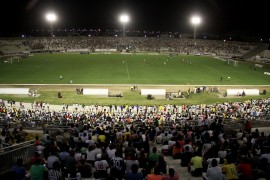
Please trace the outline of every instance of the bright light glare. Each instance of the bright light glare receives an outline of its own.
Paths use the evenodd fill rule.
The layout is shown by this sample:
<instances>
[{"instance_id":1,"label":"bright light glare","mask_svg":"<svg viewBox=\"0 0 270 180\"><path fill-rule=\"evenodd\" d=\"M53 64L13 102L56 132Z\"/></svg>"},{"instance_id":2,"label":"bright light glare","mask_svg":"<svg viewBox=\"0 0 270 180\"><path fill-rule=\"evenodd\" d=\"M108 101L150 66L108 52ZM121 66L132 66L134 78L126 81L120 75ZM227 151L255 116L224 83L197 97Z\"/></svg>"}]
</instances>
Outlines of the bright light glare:
<instances>
[{"instance_id":1,"label":"bright light glare","mask_svg":"<svg viewBox=\"0 0 270 180\"><path fill-rule=\"evenodd\" d=\"M121 15L120 18L120 22L125 23L127 23L129 20L129 16L127 15Z\"/></svg>"},{"instance_id":2,"label":"bright light glare","mask_svg":"<svg viewBox=\"0 0 270 180\"><path fill-rule=\"evenodd\" d=\"M201 18L198 16L194 16L191 18L191 22L193 25L197 25L201 23Z\"/></svg>"},{"instance_id":3,"label":"bright light glare","mask_svg":"<svg viewBox=\"0 0 270 180\"><path fill-rule=\"evenodd\" d=\"M55 14L53 13L49 13L46 15L46 19L50 22L55 22L57 18Z\"/></svg>"}]
</instances>

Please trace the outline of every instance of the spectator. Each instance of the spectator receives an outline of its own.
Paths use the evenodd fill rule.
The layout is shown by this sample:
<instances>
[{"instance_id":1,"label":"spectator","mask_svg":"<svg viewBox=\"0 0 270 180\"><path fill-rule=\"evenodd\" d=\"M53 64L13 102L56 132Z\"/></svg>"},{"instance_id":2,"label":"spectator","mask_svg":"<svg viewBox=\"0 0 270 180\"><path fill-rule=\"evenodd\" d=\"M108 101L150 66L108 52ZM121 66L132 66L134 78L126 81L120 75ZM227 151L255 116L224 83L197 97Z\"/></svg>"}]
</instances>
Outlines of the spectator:
<instances>
[{"instance_id":1,"label":"spectator","mask_svg":"<svg viewBox=\"0 0 270 180\"><path fill-rule=\"evenodd\" d=\"M23 159L19 158L20 159L17 159L16 165L11 168L11 172L12 171L16 173L16 180L24 180L26 174L26 170L23 166L22 168L23 163Z\"/></svg>"},{"instance_id":2,"label":"spectator","mask_svg":"<svg viewBox=\"0 0 270 180\"><path fill-rule=\"evenodd\" d=\"M41 161L38 157L38 159L36 159L35 164L31 166L30 171L30 180L41 180L45 179L47 170L45 166L41 165Z\"/></svg>"},{"instance_id":3,"label":"spectator","mask_svg":"<svg viewBox=\"0 0 270 180\"><path fill-rule=\"evenodd\" d=\"M236 166L233 164L230 158L227 159L227 163L228 164L224 165L223 164L222 171L225 175L227 180L232 180L239 179Z\"/></svg>"},{"instance_id":4,"label":"spectator","mask_svg":"<svg viewBox=\"0 0 270 180\"><path fill-rule=\"evenodd\" d=\"M155 168L156 169L158 170L160 174L167 174L167 164L165 160L164 161L164 157L165 156L161 155L160 154L159 159Z\"/></svg>"},{"instance_id":5,"label":"spectator","mask_svg":"<svg viewBox=\"0 0 270 180\"><path fill-rule=\"evenodd\" d=\"M137 164L132 164L131 168L131 172L126 172L125 175L125 180L143 180L143 174L140 172L138 172L138 168L139 168Z\"/></svg>"},{"instance_id":6,"label":"spectator","mask_svg":"<svg viewBox=\"0 0 270 180\"><path fill-rule=\"evenodd\" d=\"M166 174L162 176L162 180L179 180L179 174L175 172L176 171L172 168L169 168L169 174Z\"/></svg>"},{"instance_id":7,"label":"spectator","mask_svg":"<svg viewBox=\"0 0 270 180\"><path fill-rule=\"evenodd\" d=\"M202 158L198 152L195 152L193 157L191 159L190 163L188 167L188 169L192 176L201 176L202 172L202 167L203 169L202 162Z\"/></svg>"},{"instance_id":8,"label":"spectator","mask_svg":"<svg viewBox=\"0 0 270 180\"><path fill-rule=\"evenodd\" d=\"M162 180L162 176L160 174L159 170L155 168L154 170L154 174L148 174L146 178L148 180Z\"/></svg>"},{"instance_id":9,"label":"spectator","mask_svg":"<svg viewBox=\"0 0 270 180\"><path fill-rule=\"evenodd\" d=\"M97 160L95 161L94 166L96 170L95 174L94 172L94 177L97 178L107 178L108 176L107 170L109 167L108 163L107 161L102 159L102 154L97 154L96 156Z\"/></svg>"},{"instance_id":10,"label":"spectator","mask_svg":"<svg viewBox=\"0 0 270 180\"><path fill-rule=\"evenodd\" d=\"M205 173L203 173L203 179L206 180L221 180L223 179L223 175L222 172L221 167L218 166L218 163L216 159L213 159L211 162L211 167L207 169L207 172Z\"/></svg>"},{"instance_id":11,"label":"spectator","mask_svg":"<svg viewBox=\"0 0 270 180\"><path fill-rule=\"evenodd\" d=\"M57 157L55 152L53 151L52 150L51 154L47 159L47 168L49 169L53 169L53 166L54 162L59 162L60 164L60 161L58 157Z\"/></svg>"},{"instance_id":12,"label":"spectator","mask_svg":"<svg viewBox=\"0 0 270 180\"><path fill-rule=\"evenodd\" d=\"M110 178L115 179L115 178L120 179L122 179L124 175L124 159L123 161L121 150L120 152L119 150L115 152L115 157L111 159L110 164L111 167L110 172Z\"/></svg>"},{"instance_id":13,"label":"spectator","mask_svg":"<svg viewBox=\"0 0 270 180\"><path fill-rule=\"evenodd\" d=\"M60 170L60 163L57 161L53 163L53 169L49 170L48 175L48 179L51 180L64 180L63 176Z\"/></svg>"},{"instance_id":14,"label":"spectator","mask_svg":"<svg viewBox=\"0 0 270 180\"><path fill-rule=\"evenodd\" d=\"M81 159L79 162L79 164L77 166L78 171L81 175L82 178L91 178L92 174L92 166L88 163L84 160L86 159Z\"/></svg>"}]
</instances>

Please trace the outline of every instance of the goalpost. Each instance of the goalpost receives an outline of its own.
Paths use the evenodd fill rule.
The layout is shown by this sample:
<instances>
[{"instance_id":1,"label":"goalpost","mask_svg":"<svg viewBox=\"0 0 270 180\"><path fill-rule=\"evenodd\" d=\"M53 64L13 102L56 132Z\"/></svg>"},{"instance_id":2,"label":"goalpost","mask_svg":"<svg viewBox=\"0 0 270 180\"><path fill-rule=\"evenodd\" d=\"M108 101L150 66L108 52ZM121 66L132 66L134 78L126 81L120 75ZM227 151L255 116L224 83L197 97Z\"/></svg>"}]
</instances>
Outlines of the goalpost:
<instances>
[{"instance_id":1,"label":"goalpost","mask_svg":"<svg viewBox=\"0 0 270 180\"><path fill-rule=\"evenodd\" d=\"M234 61L234 67L238 67L238 61Z\"/></svg>"},{"instance_id":2,"label":"goalpost","mask_svg":"<svg viewBox=\"0 0 270 180\"><path fill-rule=\"evenodd\" d=\"M233 64L234 67L238 67L238 61L229 59L227 61L228 64Z\"/></svg>"}]
</instances>

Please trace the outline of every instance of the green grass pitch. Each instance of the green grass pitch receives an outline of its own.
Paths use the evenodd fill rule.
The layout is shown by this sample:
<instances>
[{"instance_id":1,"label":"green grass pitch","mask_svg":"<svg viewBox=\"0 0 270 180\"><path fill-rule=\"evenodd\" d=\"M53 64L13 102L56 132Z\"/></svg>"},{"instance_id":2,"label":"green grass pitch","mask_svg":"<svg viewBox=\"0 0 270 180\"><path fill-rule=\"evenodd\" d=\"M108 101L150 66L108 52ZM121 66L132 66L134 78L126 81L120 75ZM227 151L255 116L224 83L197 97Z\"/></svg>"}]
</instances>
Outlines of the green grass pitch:
<instances>
[{"instance_id":1,"label":"green grass pitch","mask_svg":"<svg viewBox=\"0 0 270 180\"><path fill-rule=\"evenodd\" d=\"M143 55L129 54L127 55L121 54L41 54L25 58L21 61L13 60L13 64L7 63L1 63L0 68L1 75L0 80L1 84L61 84L69 84L71 79L74 84L142 84L185 85L189 84L206 85L270 85L270 77L265 75L264 72L270 72L270 68L268 67L254 69L250 64L241 61L236 68L233 64L205 56L178 55L171 57L167 55ZM60 81L60 75L64 78ZM220 81L220 77L223 77L223 81ZM230 76L230 80L226 79Z\"/></svg>"}]
</instances>

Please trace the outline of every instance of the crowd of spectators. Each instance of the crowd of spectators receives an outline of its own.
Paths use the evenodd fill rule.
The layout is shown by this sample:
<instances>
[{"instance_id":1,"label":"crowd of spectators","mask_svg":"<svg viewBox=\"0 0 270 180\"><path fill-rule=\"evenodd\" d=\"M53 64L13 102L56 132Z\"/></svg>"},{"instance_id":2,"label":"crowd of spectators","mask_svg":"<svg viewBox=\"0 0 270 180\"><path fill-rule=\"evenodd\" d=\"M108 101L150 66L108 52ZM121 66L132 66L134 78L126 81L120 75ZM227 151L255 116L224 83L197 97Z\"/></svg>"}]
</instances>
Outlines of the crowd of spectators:
<instances>
[{"instance_id":1,"label":"crowd of spectators","mask_svg":"<svg viewBox=\"0 0 270 180\"><path fill-rule=\"evenodd\" d=\"M46 131L43 137L35 137L36 151L31 160L32 165L29 174L33 179L45 177L50 179L64 177L68 178L77 177L77 179L91 177L97 178L154 179L177 179L182 175L169 168L163 156L171 156L176 159L180 159L179 164L183 167L187 167L187 171L193 176L202 176L206 179L217 177L228 179L251 179L257 177L267 177L269 165L270 139L261 131L252 132L248 120L245 127L235 134L226 134L223 124L226 116L231 120L235 118L245 118L252 121L257 117L263 118L269 111L270 99L262 99L258 100L248 100L244 102L219 103L211 105L189 105L177 106L173 105L155 106L116 106L112 105L104 106L93 105L82 113L78 109L70 112L62 111L58 112L47 109L43 109L41 103L35 103L35 108L26 110L15 108L14 100L9 107L6 101L1 100L0 112L3 119L7 120L12 118L27 121L34 117L50 121L58 120L70 127L62 133L60 132L54 137ZM4 148L23 141L26 134L23 128L14 129L12 133L6 125L1 131L1 144ZM22 173L21 160L18 160L17 165L13 169L16 173Z\"/></svg>"},{"instance_id":2,"label":"crowd of spectators","mask_svg":"<svg viewBox=\"0 0 270 180\"><path fill-rule=\"evenodd\" d=\"M172 168L167 167L168 162L164 161L164 156L171 156L175 159L179 159L179 166L185 167L192 176L201 177L205 179L248 179L269 178L269 170L270 136L266 136L258 130L251 132L248 120L246 126L238 132L233 134L228 134L223 128L222 122L218 116L209 125L177 127L171 126L168 127L160 125L157 120L153 124L141 123L138 127L134 124L128 125L125 123L121 125L113 125L109 122L88 124L78 124L70 123L69 128L65 129L63 133L59 132L53 137L48 131L41 137L37 137L34 143L36 147L36 151L31 160L31 167L29 171L24 173L32 179L61 179L65 178L70 179L92 178L97 179L175 179L181 179L181 175ZM22 174L21 164L21 160L19 159L16 166L10 170L18 176Z\"/></svg>"},{"instance_id":3,"label":"crowd of spectators","mask_svg":"<svg viewBox=\"0 0 270 180\"><path fill-rule=\"evenodd\" d=\"M119 37L62 37L48 38L42 37L44 38L31 38L15 39L7 40L9 39L0 40L0 46L3 52L10 53L21 51L34 51L54 51L69 52L69 50L82 50L95 51L95 49L116 49L120 45L125 45L129 47L132 47L131 51L142 52L140 51L157 52L162 52L162 51L179 53L202 54L206 53L209 54L214 54L218 56L239 56L251 50L256 48L259 44L246 42L226 41L215 40L197 39L195 44L193 39L179 38L166 38L144 37L129 37L125 38Z\"/></svg>"}]
</instances>

